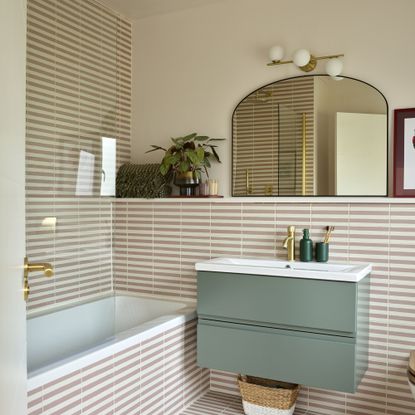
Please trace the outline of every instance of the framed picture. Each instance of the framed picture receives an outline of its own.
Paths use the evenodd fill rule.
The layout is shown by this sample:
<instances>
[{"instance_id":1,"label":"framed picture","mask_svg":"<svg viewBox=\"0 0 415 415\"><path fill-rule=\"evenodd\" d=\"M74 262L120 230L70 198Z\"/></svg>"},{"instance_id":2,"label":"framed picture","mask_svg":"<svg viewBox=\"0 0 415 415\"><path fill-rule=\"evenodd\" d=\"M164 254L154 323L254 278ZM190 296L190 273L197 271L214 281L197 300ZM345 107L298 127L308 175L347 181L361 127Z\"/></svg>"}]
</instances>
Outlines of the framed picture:
<instances>
[{"instance_id":1,"label":"framed picture","mask_svg":"<svg viewBox=\"0 0 415 415\"><path fill-rule=\"evenodd\" d=\"M415 197L415 108L399 109L394 111L394 197Z\"/></svg>"}]
</instances>

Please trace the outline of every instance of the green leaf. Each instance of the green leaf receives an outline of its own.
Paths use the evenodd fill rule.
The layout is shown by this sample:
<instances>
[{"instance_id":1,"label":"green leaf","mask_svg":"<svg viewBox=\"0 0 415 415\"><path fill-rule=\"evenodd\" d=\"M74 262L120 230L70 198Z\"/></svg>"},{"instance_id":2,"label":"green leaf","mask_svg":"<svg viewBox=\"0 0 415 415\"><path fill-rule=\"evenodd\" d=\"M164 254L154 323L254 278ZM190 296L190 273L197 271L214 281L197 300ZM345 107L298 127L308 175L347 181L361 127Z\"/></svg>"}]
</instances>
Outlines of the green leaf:
<instances>
[{"instance_id":1,"label":"green leaf","mask_svg":"<svg viewBox=\"0 0 415 415\"><path fill-rule=\"evenodd\" d=\"M172 157L174 156L168 155L164 157L162 161L162 164L166 164L164 165L169 166L173 164L172 161Z\"/></svg>"},{"instance_id":2,"label":"green leaf","mask_svg":"<svg viewBox=\"0 0 415 415\"><path fill-rule=\"evenodd\" d=\"M184 142L182 137L174 138L172 136L171 140L174 142L176 150L180 150L183 146Z\"/></svg>"},{"instance_id":3,"label":"green leaf","mask_svg":"<svg viewBox=\"0 0 415 415\"><path fill-rule=\"evenodd\" d=\"M215 146L210 146L213 153L215 159L220 163L221 163L219 156L216 151L214 147Z\"/></svg>"},{"instance_id":4,"label":"green leaf","mask_svg":"<svg viewBox=\"0 0 415 415\"><path fill-rule=\"evenodd\" d=\"M181 155L179 152L172 155L172 162L171 160L172 165L176 165L180 160L181 159Z\"/></svg>"},{"instance_id":5,"label":"green leaf","mask_svg":"<svg viewBox=\"0 0 415 415\"><path fill-rule=\"evenodd\" d=\"M207 136L196 136L194 140L197 141L204 141L209 140L209 137Z\"/></svg>"},{"instance_id":6,"label":"green leaf","mask_svg":"<svg viewBox=\"0 0 415 415\"><path fill-rule=\"evenodd\" d=\"M186 160L180 163L178 167L179 167L179 171L183 173L189 171L190 167L190 163Z\"/></svg>"},{"instance_id":7,"label":"green leaf","mask_svg":"<svg viewBox=\"0 0 415 415\"><path fill-rule=\"evenodd\" d=\"M201 160L199 158L197 154L194 150L187 150L185 153L186 155L193 164L196 165L200 164Z\"/></svg>"},{"instance_id":8,"label":"green leaf","mask_svg":"<svg viewBox=\"0 0 415 415\"><path fill-rule=\"evenodd\" d=\"M196 151L197 157L202 161L204 159L205 155L205 151L203 147L198 147Z\"/></svg>"},{"instance_id":9,"label":"green leaf","mask_svg":"<svg viewBox=\"0 0 415 415\"><path fill-rule=\"evenodd\" d=\"M205 166L210 168L211 166L211 164L208 158L205 158L204 163Z\"/></svg>"},{"instance_id":10,"label":"green leaf","mask_svg":"<svg viewBox=\"0 0 415 415\"><path fill-rule=\"evenodd\" d=\"M197 133L192 133L184 137L182 137L183 142L187 142L193 140L196 136L197 138Z\"/></svg>"},{"instance_id":11,"label":"green leaf","mask_svg":"<svg viewBox=\"0 0 415 415\"><path fill-rule=\"evenodd\" d=\"M223 141L226 139L224 138L211 138L210 137L209 142L212 141Z\"/></svg>"},{"instance_id":12,"label":"green leaf","mask_svg":"<svg viewBox=\"0 0 415 415\"><path fill-rule=\"evenodd\" d=\"M158 150L168 151L164 148L156 145L151 145L151 147L153 147L152 149L147 151L146 153L148 153Z\"/></svg>"},{"instance_id":13,"label":"green leaf","mask_svg":"<svg viewBox=\"0 0 415 415\"><path fill-rule=\"evenodd\" d=\"M170 167L165 164L161 164L160 167L160 173L164 176L168 173L170 169L168 168Z\"/></svg>"}]
</instances>

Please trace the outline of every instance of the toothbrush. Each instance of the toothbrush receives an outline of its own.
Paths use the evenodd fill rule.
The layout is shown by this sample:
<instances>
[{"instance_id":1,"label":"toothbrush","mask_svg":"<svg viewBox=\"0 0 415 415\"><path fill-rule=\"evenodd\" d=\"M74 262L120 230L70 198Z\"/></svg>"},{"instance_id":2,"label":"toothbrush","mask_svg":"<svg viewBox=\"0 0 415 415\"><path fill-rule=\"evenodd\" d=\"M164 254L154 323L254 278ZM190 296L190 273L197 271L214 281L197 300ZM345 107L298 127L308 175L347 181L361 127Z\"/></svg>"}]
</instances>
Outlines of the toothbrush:
<instances>
[{"instance_id":1,"label":"toothbrush","mask_svg":"<svg viewBox=\"0 0 415 415\"><path fill-rule=\"evenodd\" d=\"M326 226L326 233L323 243L328 244L331 236L332 231L334 231L335 227L333 226Z\"/></svg>"}]
</instances>

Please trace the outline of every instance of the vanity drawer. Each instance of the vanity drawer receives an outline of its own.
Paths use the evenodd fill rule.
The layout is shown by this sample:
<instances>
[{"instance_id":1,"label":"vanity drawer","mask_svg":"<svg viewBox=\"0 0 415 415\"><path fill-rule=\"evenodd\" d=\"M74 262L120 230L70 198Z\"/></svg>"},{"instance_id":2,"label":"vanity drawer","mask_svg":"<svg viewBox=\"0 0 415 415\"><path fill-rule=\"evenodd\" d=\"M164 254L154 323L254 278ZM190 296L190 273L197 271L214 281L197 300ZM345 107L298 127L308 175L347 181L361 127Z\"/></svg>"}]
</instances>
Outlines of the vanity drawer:
<instances>
[{"instance_id":1,"label":"vanity drawer","mask_svg":"<svg viewBox=\"0 0 415 415\"><path fill-rule=\"evenodd\" d=\"M354 392L364 370L360 372L355 366L355 359L356 347L354 339L323 335L295 332L228 323L199 320L198 327L197 353L199 366L233 372L302 384L313 387L332 389L345 392Z\"/></svg>"},{"instance_id":2,"label":"vanity drawer","mask_svg":"<svg viewBox=\"0 0 415 415\"><path fill-rule=\"evenodd\" d=\"M357 309L358 287L360 283L294 278L259 276L216 272L198 271L198 313L200 317L252 324L259 323L271 327L288 328L319 333L336 334L352 337L356 336L357 322Z\"/></svg>"}]
</instances>

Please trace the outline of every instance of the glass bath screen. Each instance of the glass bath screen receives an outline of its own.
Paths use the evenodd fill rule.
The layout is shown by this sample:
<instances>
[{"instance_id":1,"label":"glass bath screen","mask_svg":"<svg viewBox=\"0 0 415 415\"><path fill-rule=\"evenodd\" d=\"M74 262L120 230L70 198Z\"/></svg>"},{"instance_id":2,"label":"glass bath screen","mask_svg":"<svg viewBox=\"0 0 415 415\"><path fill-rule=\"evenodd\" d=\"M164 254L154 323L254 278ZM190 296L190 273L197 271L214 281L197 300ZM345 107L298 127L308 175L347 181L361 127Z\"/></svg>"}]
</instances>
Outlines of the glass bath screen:
<instances>
[{"instance_id":1,"label":"glass bath screen","mask_svg":"<svg viewBox=\"0 0 415 415\"><path fill-rule=\"evenodd\" d=\"M312 78L305 78L300 81L274 83L260 89L247 96L236 108L233 117L233 148L232 187L234 196L297 196L314 194L314 107L313 92L314 84Z\"/></svg>"}]
</instances>

